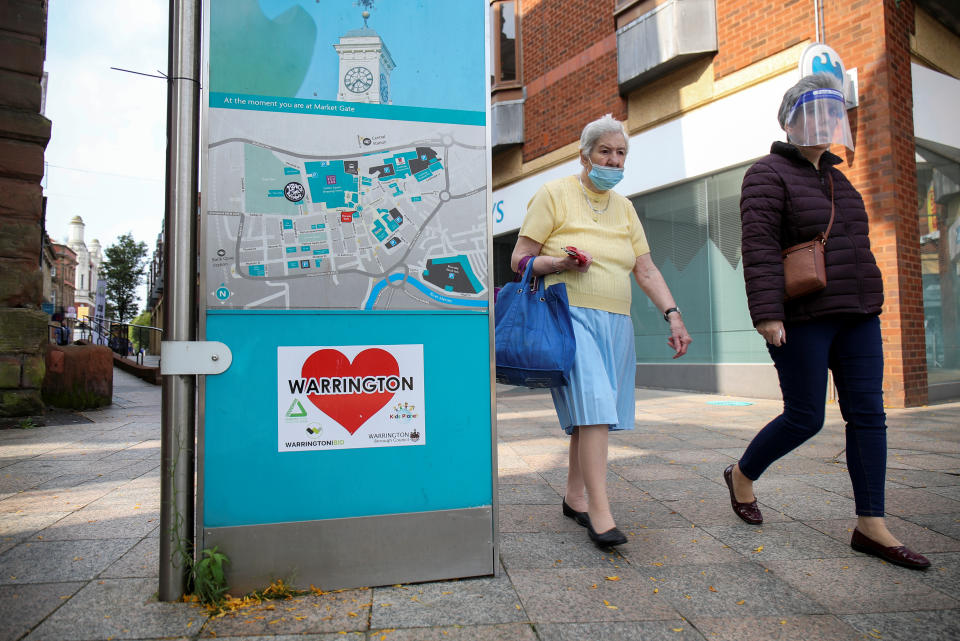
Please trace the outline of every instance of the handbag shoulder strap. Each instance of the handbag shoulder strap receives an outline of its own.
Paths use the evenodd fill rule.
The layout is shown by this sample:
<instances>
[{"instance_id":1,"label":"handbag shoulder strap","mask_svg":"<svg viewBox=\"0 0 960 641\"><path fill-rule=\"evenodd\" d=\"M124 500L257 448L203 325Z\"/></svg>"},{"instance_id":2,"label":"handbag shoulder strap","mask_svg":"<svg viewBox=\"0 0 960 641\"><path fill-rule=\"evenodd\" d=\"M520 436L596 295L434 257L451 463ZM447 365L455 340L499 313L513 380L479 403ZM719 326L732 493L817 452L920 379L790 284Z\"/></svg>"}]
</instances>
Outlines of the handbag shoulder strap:
<instances>
[{"instance_id":1,"label":"handbag shoulder strap","mask_svg":"<svg viewBox=\"0 0 960 641\"><path fill-rule=\"evenodd\" d=\"M825 246L826 241L829 236L835 217L834 188L832 173L828 173L828 177L830 185L831 209L831 214L827 229L823 235L822 242Z\"/></svg>"}]
</instances>

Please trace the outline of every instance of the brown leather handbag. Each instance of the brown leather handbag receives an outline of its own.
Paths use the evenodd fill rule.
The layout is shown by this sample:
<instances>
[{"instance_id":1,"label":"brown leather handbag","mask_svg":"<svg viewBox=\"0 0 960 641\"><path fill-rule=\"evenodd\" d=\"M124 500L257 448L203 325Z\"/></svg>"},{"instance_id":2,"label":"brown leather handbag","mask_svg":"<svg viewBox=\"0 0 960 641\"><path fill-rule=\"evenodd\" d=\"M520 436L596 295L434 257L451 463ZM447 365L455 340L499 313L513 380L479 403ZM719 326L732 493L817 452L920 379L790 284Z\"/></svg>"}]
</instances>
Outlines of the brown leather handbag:
<instances>
[{"instance_id":1,"label":"brown leather handbag","mask_svg":"<svg viewBox=\"0 0 960 641\"><path fill-rule=\"evenodd\" d=\"M827 174L830 181L831 199L831 214L829 223L825 232L821 232L812 240L792 246L782 250L785 292L784 299L789 300L819 291L826 287L825 255L825 245L834 221L835 209L833 198L833 187L832 174Z\"/></svg>"}]
</instances>

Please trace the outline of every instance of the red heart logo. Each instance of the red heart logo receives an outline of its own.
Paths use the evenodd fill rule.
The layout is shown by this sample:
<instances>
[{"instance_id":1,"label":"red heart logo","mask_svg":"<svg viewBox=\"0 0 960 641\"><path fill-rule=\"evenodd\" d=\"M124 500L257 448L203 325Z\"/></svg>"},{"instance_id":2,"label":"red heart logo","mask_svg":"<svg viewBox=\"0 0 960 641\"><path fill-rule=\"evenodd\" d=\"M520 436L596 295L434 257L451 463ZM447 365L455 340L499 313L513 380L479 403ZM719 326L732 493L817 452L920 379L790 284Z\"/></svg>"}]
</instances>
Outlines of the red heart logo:
<instances>
[{"instance_id":1,"label":"red heart logo","mask_svg":"<svg viewBox=\"0 0 960 641\"><path fill-rule=\"evenodd\" d=\"M360 352L351 362L340 351L333 349L324 349L313 353L304 362L301 372L301 377L318 379L326 378L399 376L399 367L396 360L392 354L382 349L372 348ZM388 403L395 394L390 391L377 391L379 392L308 394L307 398L319 409L345 428L352 435L372 416Z\"/></svg>"}]
</instances>

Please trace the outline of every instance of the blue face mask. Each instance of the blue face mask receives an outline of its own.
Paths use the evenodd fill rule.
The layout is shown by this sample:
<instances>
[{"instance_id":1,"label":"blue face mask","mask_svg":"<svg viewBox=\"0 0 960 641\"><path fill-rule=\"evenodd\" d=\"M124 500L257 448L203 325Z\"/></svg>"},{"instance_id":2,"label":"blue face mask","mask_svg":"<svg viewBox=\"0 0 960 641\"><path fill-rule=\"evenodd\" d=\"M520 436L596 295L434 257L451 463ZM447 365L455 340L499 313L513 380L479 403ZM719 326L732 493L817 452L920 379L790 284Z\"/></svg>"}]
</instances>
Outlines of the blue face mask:
<instances>
[{"instance_id":1,"label":"blue face mask","mask_svg":"<svg viewBox=\"0 0 960 641\"><path fill-rule=\"evenodd\" d=\"M600 190L605 191L614 188L622 179L625 172L622 168L607 167L597 166L591 162L592 167L588 175L592 183Z\"/></svg>"}]
</instances>

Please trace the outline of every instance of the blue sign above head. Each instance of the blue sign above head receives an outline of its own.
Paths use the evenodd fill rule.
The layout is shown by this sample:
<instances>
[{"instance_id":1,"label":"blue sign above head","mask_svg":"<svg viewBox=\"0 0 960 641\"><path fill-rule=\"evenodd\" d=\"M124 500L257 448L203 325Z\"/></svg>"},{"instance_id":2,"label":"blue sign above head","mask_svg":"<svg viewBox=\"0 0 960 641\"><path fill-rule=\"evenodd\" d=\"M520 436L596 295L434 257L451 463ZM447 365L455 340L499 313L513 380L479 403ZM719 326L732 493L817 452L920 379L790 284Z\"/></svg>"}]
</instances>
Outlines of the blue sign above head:
<instances>
[{"instance_id":1,"label":"blue sign above head","mask_svg":"<svg viewBox=\"0 0 960 641\"><path fill-rule=\"evenodd\" d=\"M801 77L819 73L828 73L836 77L842 87L848 108L856 106L855 96L850 95L848 84L847 72L843 62L838 53L828 45L821 43L811 43L801 53L798 65Z\"/></svg>"}]
</instances>

